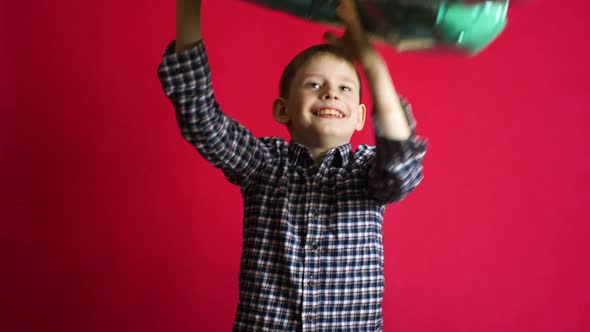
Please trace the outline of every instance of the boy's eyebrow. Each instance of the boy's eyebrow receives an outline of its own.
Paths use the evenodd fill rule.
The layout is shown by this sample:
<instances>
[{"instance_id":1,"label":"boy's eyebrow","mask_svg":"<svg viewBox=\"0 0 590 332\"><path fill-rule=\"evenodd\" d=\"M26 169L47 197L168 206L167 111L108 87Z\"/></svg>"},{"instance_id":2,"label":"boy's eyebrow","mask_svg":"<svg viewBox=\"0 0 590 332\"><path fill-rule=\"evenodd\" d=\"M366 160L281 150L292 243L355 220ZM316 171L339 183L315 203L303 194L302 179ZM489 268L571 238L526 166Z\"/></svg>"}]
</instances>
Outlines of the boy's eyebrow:
<instances>
[{"instance_id":1,"label":"boy's eyebrow","mask_svg":"<svg viewBox=\"0 0 590 332\"><path fill-rule=\"evenodd\" d=\"M360 84L356 78L352 79L352 78L345 77L341 77L342 81L347 82L354 83L356 85Z\"/></svg>"},{"instance_id":2,"label":"boy's eyebrow","mask_svg":"<svg viewBox=\"0 0 590 332\"><path fill-rule=\"evenodd\" d=\"M359 85L360 83L356 77L354 79L346 76L342 76L338 77L340 81L352 83L356 85ZM306 79L316 76L318 77L325 78L325 75L317 73L312 73L314 72L310 73L304 73L304 74L303 78Z\"/></svg>"}]
</instances>

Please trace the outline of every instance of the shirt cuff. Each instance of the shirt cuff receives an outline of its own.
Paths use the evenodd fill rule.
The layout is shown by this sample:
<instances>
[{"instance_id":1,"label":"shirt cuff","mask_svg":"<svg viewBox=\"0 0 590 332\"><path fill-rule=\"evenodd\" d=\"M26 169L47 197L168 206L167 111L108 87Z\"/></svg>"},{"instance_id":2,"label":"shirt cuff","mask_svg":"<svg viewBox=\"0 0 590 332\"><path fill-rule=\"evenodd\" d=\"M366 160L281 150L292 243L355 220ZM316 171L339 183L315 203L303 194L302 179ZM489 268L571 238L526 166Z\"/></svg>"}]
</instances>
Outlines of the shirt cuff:
<instances>
[{"instance_id":1,"label":"shirt cuff","mask_svg":"<svg viewBox=\"0 0 590 332\"><path fill-rule=\"evenodd\" d=\"M164 89L166 93L169 97L178 96L186 96L187 90L194 94L205 93L211 86L211 75L205 46L203 41L201 40L190 48L177 52L175 50L175 41L171 41L166 48L164 53L164 57L158 69L158 73Z\"/></svg>"},{"instance_id":2,"label":"shirt cuff","mask_svg":"<svg viewBox=\"0 0 590 332\"><path fill-rule=\"evenodd\" d=\"M206 74L208 77L209 69L208 60L205 45L202 39L192 47L178 52L175 51L175 41L171 41L166 48L164 53L164 57L162 64L172 75L183 74L191 72L195 72L192 74Z\"/></svg>"},{"instance_id":3,"label":"shirt cuff","mask_svg":"<svg viewBox=\"0 0 590 332\"><path fill-rule=\"evenodd\" d=\"M378 136L376 138L376 148L378 152L378 162L384 165L403 163L409 160L418 160L422 158L427 149L428 141L421 137L414 135L408 139L403 141L393 140Z\"/></svg>"}]
</instances>

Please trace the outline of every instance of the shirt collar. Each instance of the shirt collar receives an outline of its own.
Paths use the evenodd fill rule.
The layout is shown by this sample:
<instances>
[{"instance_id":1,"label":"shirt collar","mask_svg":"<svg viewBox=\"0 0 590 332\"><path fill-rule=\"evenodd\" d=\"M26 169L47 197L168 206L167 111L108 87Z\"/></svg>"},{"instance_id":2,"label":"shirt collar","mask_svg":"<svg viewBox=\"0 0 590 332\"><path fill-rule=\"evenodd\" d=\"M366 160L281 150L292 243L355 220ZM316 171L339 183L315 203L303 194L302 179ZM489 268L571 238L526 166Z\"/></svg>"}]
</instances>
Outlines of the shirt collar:
<instances>
[{"instance_id":1,"label":"shirt collar","mask_svg":"<svg viewBox=\"0 0 590 332\"><path fill-rule=\"evenodd\" d=\"M295 166L301 166L306 168L314 164L311 154L308 148L301 144L291 140L289 143L289 159L291 164ZM351 145L348 143L329 150L324 157L323 163L327 163L330 167L344 167L347 165L351 152Z\"/></svg>"}]
</instances>

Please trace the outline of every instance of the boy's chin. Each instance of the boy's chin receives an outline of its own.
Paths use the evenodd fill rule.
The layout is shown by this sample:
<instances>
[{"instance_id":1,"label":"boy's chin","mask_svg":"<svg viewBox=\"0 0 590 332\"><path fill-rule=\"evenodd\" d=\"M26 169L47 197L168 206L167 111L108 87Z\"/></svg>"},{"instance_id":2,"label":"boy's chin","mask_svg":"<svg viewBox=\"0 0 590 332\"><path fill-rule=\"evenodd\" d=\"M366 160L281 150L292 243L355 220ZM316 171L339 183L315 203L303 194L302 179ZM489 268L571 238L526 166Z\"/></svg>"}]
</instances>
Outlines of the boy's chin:
<instances>
[{"instance_id":1,"label":"boy's chin","mask_svg":"<svg viewBox=\"0 0 590 332\"><path fill-rule=\"evenodd\" d=\"M341 140L348 141L352 135L354 133L350 132L344 131L340 128L336 129L330 128L322 128L322 130L318 130L317 135L320 138L326 140Z\"/></svg>"},{"instance_id":2,"label":"boy's chin","mask_svg":"<svg viewBox=\"0 0 590 332\"><path fill-rule=\"evenodd\" d=\"M317 141L322 143L322 145L326 146L330 146L334 147L346 144L350 142L351 135L345 135L341 133L336 134L334 133L320 133L317 137Z\"/></svg>"},{"instance_id":3,"label":"boy's chin","mask_svg":"<svg viewBox=\"0 0 590 332\"><path fill-rule=\"evenodd\" d=\"M349 143L351 137L354 132L349 132L340 128L335 128L331 126L317 126L313 127L307 128L309 130L293 132L292 130L289 130L290 136L298 141L302 141L314 144L315 145L324 145L322 146L339 144L340 145L344 144Z\"/></svg>"}]
</instances>

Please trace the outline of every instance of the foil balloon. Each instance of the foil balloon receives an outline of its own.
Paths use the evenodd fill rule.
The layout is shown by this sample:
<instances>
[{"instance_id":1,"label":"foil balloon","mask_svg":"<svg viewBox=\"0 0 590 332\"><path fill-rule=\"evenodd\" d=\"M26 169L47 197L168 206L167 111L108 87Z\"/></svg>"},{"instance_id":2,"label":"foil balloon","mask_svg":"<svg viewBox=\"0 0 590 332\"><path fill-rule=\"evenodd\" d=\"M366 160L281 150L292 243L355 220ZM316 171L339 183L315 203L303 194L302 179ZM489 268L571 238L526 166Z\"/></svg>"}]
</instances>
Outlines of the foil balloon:
<instances>
[{"instance_id":1,"label":"foil balloon","mask_svg":"<svg viewBox=\"0 0 590 332\"><path fill-rule=\"evenodd\" d=\"M509 0L490 0L484 1L450 0L356 0L357 6L362 23L365 29L372 37L391 45L399 51L437 49L452 49L465 54L474 55L483 50L496 39L505 28L509 4ZM343 26L336 14L335 6L338 0L245 0L245 1L300 17L307 20L324 23L331 25Z\"/></svg>"}]
</instances>

